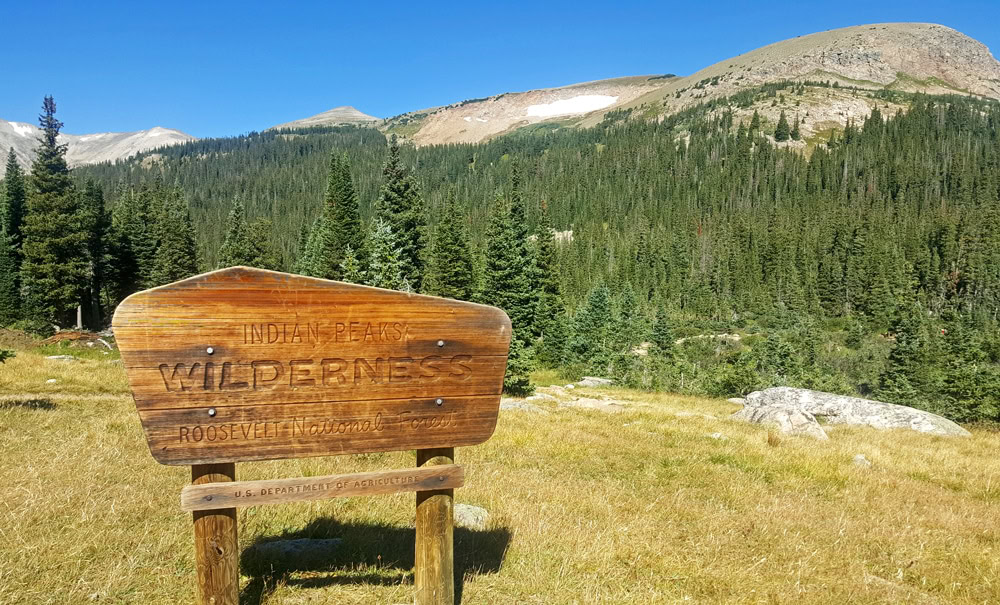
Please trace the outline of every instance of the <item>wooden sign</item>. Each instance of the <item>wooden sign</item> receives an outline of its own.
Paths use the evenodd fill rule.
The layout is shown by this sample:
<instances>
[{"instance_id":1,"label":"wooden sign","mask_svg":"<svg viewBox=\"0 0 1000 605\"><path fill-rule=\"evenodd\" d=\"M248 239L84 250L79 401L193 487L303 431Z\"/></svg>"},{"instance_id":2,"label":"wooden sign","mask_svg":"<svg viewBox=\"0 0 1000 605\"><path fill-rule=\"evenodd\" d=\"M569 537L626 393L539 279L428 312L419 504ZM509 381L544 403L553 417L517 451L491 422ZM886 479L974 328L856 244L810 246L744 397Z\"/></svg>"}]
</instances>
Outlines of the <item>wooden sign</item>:
<instances>
[{"instance_id":1,"label":"wooden sign","mask_svg":"<svg viewBox=\"0 0 1000 605\"><path fill-rule=\"evenodd\" d=\"M184 465L474 445L489 439L495 429L511 331L508 316L494 307L236 266L131 295L117 309L112 324L152 456L162 464Z\"/></svg>"},{"instance_id":2,"label":"wooden sign","mask_svg":"<svg viewBox=\"0 0 1000 605\"><path fill-rule=\"evenodd\" d=\"M239 605L237 507L406 491L416 491L414 595L417 605L452 605L454 601L452 490L464 483L464 470L454 463L454 447L480 444L494 433L511 335L511 322L503 311L487 306L236 266L134 294L119 305L112 323L152 457L163 464L192 465L192 484L181 492L182 509L193 512L199 604ZM244 461L385 451L415 448L417 468L347 475L237 482L235 461Z\"/></svg>"},{"instance_id":3,"label":"wooden sign","mask_svg":"<svg viewBox=\"0 0 1000 605\"><path fill-rule=\"evenodd\" d=\"M424 491L458 488L464 484L464 469L459 465L450 464L423 468L286 479L211 483L187 486L181 491L181 508L186 511L209 510L276 504L298 501L310 501L349 496L363 496L387 494L409 491Z\"/></svg>"}]
</instances>

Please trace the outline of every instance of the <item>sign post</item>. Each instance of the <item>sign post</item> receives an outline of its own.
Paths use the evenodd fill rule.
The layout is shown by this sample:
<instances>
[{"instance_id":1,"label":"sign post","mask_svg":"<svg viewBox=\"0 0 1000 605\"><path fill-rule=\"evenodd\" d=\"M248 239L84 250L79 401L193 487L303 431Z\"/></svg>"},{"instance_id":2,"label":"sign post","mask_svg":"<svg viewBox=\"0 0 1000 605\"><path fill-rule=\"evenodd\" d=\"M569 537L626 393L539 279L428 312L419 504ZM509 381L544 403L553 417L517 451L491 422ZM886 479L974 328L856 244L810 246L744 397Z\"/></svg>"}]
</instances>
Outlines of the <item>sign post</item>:
<instances>
[{"instance_id":1,"label":"sign post","mask_svg":"<svg viewBox=\"0 0 1000 605\"><path fill-rule=\"evenodd\" d=\"M464 471L454 463L454 447L483 443L495 429L511 334L509 319L501 310L487 306L235 266L131 295L117 308L113 324L141 422L153 457L162 464L192 466L192 484L181 492L182 507L193 512L200 603L238 603L237 508L283 502L412 491L417 493L415 580L417 604L453 604L452 491L464 483ZM402 450L417 450L416 469L264 481L236 481L235 462Z\"/></svg>"}]
</instances>

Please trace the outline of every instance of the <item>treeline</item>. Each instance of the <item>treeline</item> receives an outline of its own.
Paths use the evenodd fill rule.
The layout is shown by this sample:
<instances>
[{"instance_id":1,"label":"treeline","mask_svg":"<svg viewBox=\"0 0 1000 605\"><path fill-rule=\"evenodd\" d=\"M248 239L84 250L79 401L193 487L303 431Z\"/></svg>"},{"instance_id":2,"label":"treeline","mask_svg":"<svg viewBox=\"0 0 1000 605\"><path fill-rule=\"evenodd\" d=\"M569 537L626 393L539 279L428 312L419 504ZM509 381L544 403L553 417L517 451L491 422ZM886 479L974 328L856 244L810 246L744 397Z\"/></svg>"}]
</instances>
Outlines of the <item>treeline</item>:
<instances>
[{"instance_id":1,"label":"treeline","mask_svg":"<svg viewBox=\"0 0 1000 605\"><path fill-rule=\"evenodd\" d=\"M884 398L931 409L961 420L1000 418L997 317L1000 295L1000 146L997 104L961 98L917 97L907 112L887 118L878 111L817 144L809 156L771 144L761 123L739 124L725 98L653 124L616 115L596 128L570 131L538 128L480 144L417 148L389 144L377 131L357 128L254 134L239 138L189 143L128 162L79 169L118 203L146 191L179 189L189 201L201 269L218 266L234 215L272 221L271 239L255 235L252 242L273 241L272 264L310 274L392 286L500 304L514 319L518 356L572 373L607 373L632 386L734 395L772 384L792 384Z\"/></svg>"}]
</instances>

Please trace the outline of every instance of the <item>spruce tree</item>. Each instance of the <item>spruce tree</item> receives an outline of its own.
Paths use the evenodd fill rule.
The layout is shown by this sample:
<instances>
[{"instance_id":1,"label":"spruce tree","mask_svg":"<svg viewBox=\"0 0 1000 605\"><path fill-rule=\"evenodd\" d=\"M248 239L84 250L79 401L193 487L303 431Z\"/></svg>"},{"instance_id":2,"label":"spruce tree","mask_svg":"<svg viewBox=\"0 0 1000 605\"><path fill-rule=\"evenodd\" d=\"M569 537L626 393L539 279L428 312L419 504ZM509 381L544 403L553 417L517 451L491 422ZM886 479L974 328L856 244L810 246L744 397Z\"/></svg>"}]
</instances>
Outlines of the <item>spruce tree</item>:
<instances>
[{"instance_id":1,"label":"spruce tree","mask_svg":"<svg viewBox=\"0 0 1000 605\"><path fill-rule=\"evenodd\" d=\"M550 368L557 368L569 362L569 346L572 332L570 322L560 298L555 297L543 291L539 300L536 318L543 318L542 333L536 346L536 358L543 365Z\"/></svg>"},{"instance_id":2,"label":"spruce tree","mask_svg":"<svg viewBox=\"0 0 1000 605\"><path fill-rule=\"evenodd\" d=\"M402 164L397 138L394 134L390 141L389 154L383 169L384 180L376 206L376 213L386 221L394 234L400 250L400 258L403 274L414 291L422 291L424 271L424 251L426 244L426 220L424 202L415 179L408 172Z\"/></svg>"},{"instance_id":3,"label":"spruce tree","mask_svg":"<svg viewBox=\"0 0 1000 605\"><path fill-rule=\"evenodd\" d=\"M525 315L526 322L521 330L526 331L524 338L527 345L539 334L539 330L535 323L535 317L539 300L539 277L535 259L536 255L536 250L529 240L529 227L527 217L527 209L521 190L520 168L516 162L512 168L510 202L509 207L511 224L513 228L513 241L516 247L515 252L522 260L521 262L527 283L523 304L528 311Z\"/></svg>"},{"instance_id":4,"label":"spruce tree","mask_svg":"<svg viewBox=\"0 0 1000 605\"><path fill-rule=\"evenodd\" d=\"M430 261L424 290L429 294L466 301L471 300L474 293L474 272L472 256L469 246L467 233L456 206L453 194L450 194L443 216L439 224L432 244Z\"/></svg>"},{"instance_id":5,"label":"spruce tree","mask_svg":"<svg viewBox=\"0 0 1000 605\"><path fill-rule=\"evenodd\" d=\"M626 282L619 299L619 307L618 320L615 327L615 347L618 352L628 354L639 344L646 333L646 329L637 298L631 283Z\"/></svg>"},{"instance_id":6,"label":"spruce tree","mask_svg":"<svg viewBox=\"0 0 1000 605\"><path fill-rule=\"evenodd\" d=\"M324 277L323 250L323 245L327 237L327 223L321 216L314 220L311 228L308 232L293 269L295 273L312 277Z\"/></svg>"},{"instance_id":7,"label":"spruce tree","mask_svg":"<svg viewBox=\"0 0 1000 605\"><path fill-rule=\"evenodd\" d=\"M349 245L344 250L343 259L340 269L341 280L348 283L360 284L364 284L366 273L363 269L359 260L357 252Z\"/></svg>"},{"instance_id":8,"label":"spruce tree","mask_svg":"<svg viewBox=\"0 0 1000 605\"><path fill-rule=\"evenodd\" d=\"M248 228L245 213L244 203L241 197L237 197L234 201L227 222L227 229L224 241L219 251L218 268L242 265L247 265L253 261L253 252L248 234Z\"/></svg>"},{"instance_id":9,"label":"spruce tree","mask_svg":"<svg viewBox=\"0 0 1000 605\"><path fill-rule=\"evenodd\" d=\"M532 350L525 345L519 337L514 333L511 340L511 344L508 356L503 386L503 392L516 397L525 397L532 394L534 389L530 379L530 374L534 369L534 362L532 356Z\"/></svg>"},{"instance_id":10,"label":"spruce tree","mask_svg":"<svg viewBox=\"0 0 1000 605\"><path fill-rule=\"evenodd\" d=\"M153 276L159 233L158 226L162 205L157 203L158 197L145 186L140 191L119 187L116 200L111 213L111 235L108 247L110 259L106 280L113 291L111 302L116 304L133 292L155 286Z\"/></svg>"},{"instance_id":11,"label":"spruce tree","mask_svg":"<svg viewBox=\"0 0 1000 605\"><path fill-rule=\"evenodd\" d=\"M586 302L574 318L574 331L571 343L571 349L576 360L582 362L592 371L603 374L608 371L612 351L611 334L608 321L612 314L610 293L607 287L602 284L592 290Z\"/></svg>"},{"instance_id":12,"label":"spruce tree","mask_svg":"<svg viewBox=\"0 0 1000 605\"><path fill-rule=\"evenodd\" d=\"M787 141L790 137L790 127L785 113L782 109L776 128L774 135L775 141L780 142Z\"/></svg>"},{"instance_id":13,"label":"spruce tree","mask_svg":"<svg viewBox=\"0 0 1000 605\"><path fill-rule=\"evenodd\" d=\"M29 312L40 318L54 321L61 325L70 325L75 319L75 311L86 293L90 275L90 260L87 248L88 234L81 214L79 197L74 187L65 158L66 146L58 143L57 138L63 124L55 118L56 104L49 95L43 102L43 112L40 116L41 136L29 179L28 206L23 227L23 241L22 285L26 293Z\"/></svg>"},{"instance_id":14,"label":"spruce tree","mask_svg":"<svg viewBox=\"0 0 1000 605\"><path fill-rule=\"evenodd\" d=\"M84 316L89 326L96 329L103 327L105 319L101 296L105 288L109 265L112 261L108 254L109 232L111 228L111 216L106 206L103 192L94 180L88 178L81 196L81 215L88 238L87 249L91 263L89 289L84 301Z\"/></svg>"},{"instance_id":15,"label":"spruce tree","mask_svg":"<svg viewBox=\"0 0 1000 605\"><path fill-rule=\"evenodd\" d=\"M879 398L891 403L913 406L920 400L919 389L922 385L926 343L923 324L923 311L919 306L913 305L900 310L892 326L895 342L891 350L884 370L879 378L878 393Z\"/></svg>"},{"instance_id":16,"label":"spruce tree","mask_svg":"<svg viewBox=\"0 0 1000 605\"><path fill-rule=\"evenodd\" d=\"M191 221L188 205L181 192L174 189L165 201L158 227L158 240L159 244L154 257L154 266L151 277L152 281L158 285L174 282L197 274L198 270L194 228Z\"/></svg>"},{"instance_id":17,"label":"spruce tree","mask_svg":"<svg viewBox=\"0 0 1000 605\"><path fill-rule=\"evenodd\" d=\"M530 339L535 308L533 308L534 296L531 277L531 267L523 252L524 245L518 242L518 233L511 220L510 206L499 193L492 208L486 231L486 261L482 299L503 309L509 316L512 322L514 332L520 339Z\"/></svg>"},{"instance_id":18,"label":"spruce tree","mask_svg":"<svg viewBox=\"0 0 1000 605\"><path fill-rule=\"evenodd\" d=\"M19 319L21 315L21 299L19 290L16 251L11 239L4 230L0 230L0 326L5 326Z\"/></svg>"},{"instance_id":19,"label":"spruce tree","mask_svg":"<svg viewBox=\"0 0 1000 605\"><path fill-rule=\"evenodd\" d=\"M4 180L4 194L0 208L0 229L5 230L15 250L19 266L21 254L22 231L24 219L26 213L27 199L25 176L12 147L11 147L7 156L6 169Z\"/></svg>"},{"instance_id":20,"label":"spruce tree","mask_svg":"<svg viewBox=\"0 0 1000 605\"><path fill-rule=\"evenodd\" d=\"M274 230L272 221L265 217L259 217L248 225L248 235L250 250L249 266L269 270L278 271L282 270L282 264L280 254L273 242Z\"/></svg>"},{"instance_id":21,"label":"spruce tree","mask_svg":"<svg viewBox=\"0 0 1000 605\"><path fill-rule=\"evenodd\" d=\"M369 259L366 281L367 285L394 290L411 291L411 286L403 273L402 254L390 225L380 217L376 217L373 222L370 236L368 240L369 249L367 255Z\"/></svg>"},{"instance_id":22,"label":"spruce tree","mask_svg":"<svg viewBox=\"0 0 1000 605\"><path fill-rule=\"evenodd\" d=\"M651 335L651 346L650 354L665 358L672 358L675 350L675 343L668 315L665 307L662 305L658 307L656 316Z\"/></svg>"},{"instance_id":23,"label":"spruce tree","mask_svg":"<svg viewBox=\"0 0 1000 605\"><path fill-rule=\"evenodd\" d=\"M800 140L801 136L800 123L798 116L796 116L792 127L790 132L790 136L792 140L796 141Z\"/></svg>"},{"instance_id":24,"label":"spruce tree","mask_svg":"<svg viewBox=\"0 0 1000 605\"><path fill-rule=\"evenodd\" d=\"M570 327L562 297L555 239L555 233L550 221L547 204L543 201L540 207L539 222L537 228L534 261L534 280L537 285L538 297L534 319L534 325L539 341L537 348L537 358L543 364L549 367L556 367L566 362L570 335Z\"/></svg>"},{"instance_id":25,"label":"spruce tree","mask_svg":"<svg viewBox=\"0 0 1000 605\"><path fill-rule=\"evenodd\" d=\"M321 251L315 260L318 276L330 279L341 279L340 267L344 259L344 250L348 245L357 252L364 250L364 233L362 228L357 196L353 183L349 161L346 155L340 156L334 151L331 155L326 193L320 234L321 240Z\"/></svg>"}]
</instances>

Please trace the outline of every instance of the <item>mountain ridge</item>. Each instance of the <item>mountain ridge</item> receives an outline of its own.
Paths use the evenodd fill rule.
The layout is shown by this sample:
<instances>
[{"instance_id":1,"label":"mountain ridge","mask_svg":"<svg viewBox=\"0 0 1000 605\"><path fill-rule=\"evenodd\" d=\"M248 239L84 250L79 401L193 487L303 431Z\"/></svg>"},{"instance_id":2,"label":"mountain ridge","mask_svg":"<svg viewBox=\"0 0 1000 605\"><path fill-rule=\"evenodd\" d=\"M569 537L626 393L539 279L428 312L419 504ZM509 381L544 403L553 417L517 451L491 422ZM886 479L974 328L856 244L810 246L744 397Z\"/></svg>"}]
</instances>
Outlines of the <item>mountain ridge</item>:
<instances>
[{"instance_id":1,"label":"mountain ridge","mask_svg":"<svg viewBox=\"0 0 1000 605\"><path fill-rule=\"evenodd\" d=\"M65 133L60 133L58 141L67 145L66 161L71 167L108 161L123 159L157 148L197 140L197 138L175 129L155 126L149 129L130 132L108 132L77 135ZM29 123L8 121L0 119L0 151L5 159L9 149L13 148L20 164L27 169L33 160L41 131L39 127ZM4 176L6 169L6 161L0 161L0 179Z\"/></svg>"},{"instance_id":2,"label":"mountain ridge","mask_svg":"<svg viewBox=\"0 0 1000 605\"><path fill-rule=\"evenodd\" d=\"M315 115L279 124L266 130L352 124L374 127L387 134L397 134L419 146L455 143L477 143L530 126L587 127L598 124L610 111L623 110L643 119L660 119L698 104L776 82L824 83L826 88L813 87L797 95L791 106L762 95L734 110L738 121L758 112L765 124L776 124L782 111L801 123L803 139L813 138L867 115L879 102L891 110L906 108L867 94L857 95L858 90L963 94L1000 99L1000 64L985 45L947 26L930 23L878 23L839 28L778 41L712 64L688 76L662 75L628 76L518 92L509 92L412 111L384 119L366 114L347 104ZM123 159L153 148L197 140L178 130L156 127L139 132L60 135L68 147L67 159L72 166ZM33 156L37 127L25 123L0 120L0 150L12 147L25 167ZM801 140L787 145L806 145Z\"/></svg>"}]
</instances>

